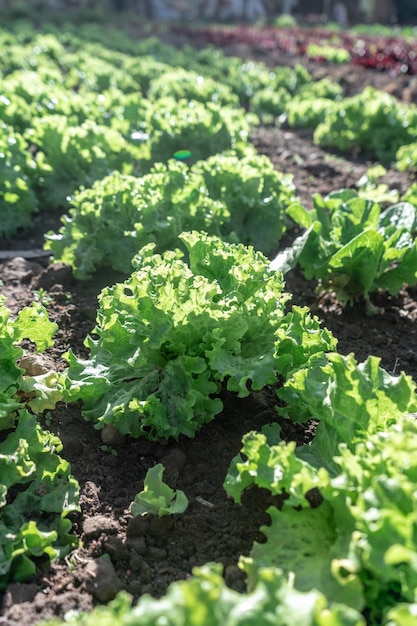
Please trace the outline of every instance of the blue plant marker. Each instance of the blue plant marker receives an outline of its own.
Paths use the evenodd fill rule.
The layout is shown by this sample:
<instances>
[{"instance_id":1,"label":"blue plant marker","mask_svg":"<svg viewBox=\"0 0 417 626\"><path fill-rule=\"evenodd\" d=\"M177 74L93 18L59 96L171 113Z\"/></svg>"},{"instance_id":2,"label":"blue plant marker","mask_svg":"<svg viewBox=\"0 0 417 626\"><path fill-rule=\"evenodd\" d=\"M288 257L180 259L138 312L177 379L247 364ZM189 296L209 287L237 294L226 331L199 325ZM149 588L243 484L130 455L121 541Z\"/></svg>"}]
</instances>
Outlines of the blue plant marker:
<instances>
[{"instance_id":1,"label":"blue plant marker","mask_svg":"<svg viewBox=\"0 0 417 626\"><path fill-rule=\"evenodd\" d=\"M191 157L191 152L188 150L178 150L173 155L175 159L180 160L186 160Z\"/></svg>"}]
</instances>

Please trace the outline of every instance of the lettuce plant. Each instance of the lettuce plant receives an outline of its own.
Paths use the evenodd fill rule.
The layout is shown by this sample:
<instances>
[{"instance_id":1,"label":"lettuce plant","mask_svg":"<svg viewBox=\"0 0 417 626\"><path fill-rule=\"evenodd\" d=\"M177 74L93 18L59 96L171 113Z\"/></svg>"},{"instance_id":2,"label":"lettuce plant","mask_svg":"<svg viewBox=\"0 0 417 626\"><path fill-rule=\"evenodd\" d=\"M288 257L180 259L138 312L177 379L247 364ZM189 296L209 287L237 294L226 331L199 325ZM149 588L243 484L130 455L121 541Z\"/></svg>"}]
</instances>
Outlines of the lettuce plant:
<instances>
[{"instance_id":1,"label":"lettuce plant","mask_svg":"<svg viewBox=\"0 0 417 626\"><path fill-rule=\"evenodd\" d=\"M302 86L296 93L287 103L285 109L285 114L289 125L293 127L306 127L314 130L319 124L325 120L335 103L341 101L343 96L343 90L339 84L333 82L328 79L321 79L323 80L309 82Z\"/></svg>"},{"instance_id":2,"label":"lettuce plant","mask_svg":"<svg viewBox=\"0 0 417 626\"><path fill-rule=\"evenodd\" d=\"M268 158L264 155L252 154L241 157L232 153L213 155L205 161L200 161L192 168L194 172L203 174L209 197L224 204L230 216L220 227L220 233L223 238L230 239L252 246L266 255L277 247L288 225L286 210L295 199L295 190L291 176L278 172Z\"/></svg>"},{"instance_id":3,"label":"lettuce plant","mask_svg":"<svg viewBox=\"0 0 417 626\"><path fill-rule=\"evenodd\" d=\"M81 185L91 185L95 180L103 177L116 169L124 173L133 173L135 166L137 153L133 144L127 142L119 132L105 126L101 126L89 119L78 126L71 126L63 115L51 115L35 119L24 135L36 148L35 160L37 168L36 173L36 191L44 208L54 208L65 203L68 197Z\"/></svg>"},{"instance_id":4,"label":"lettuce plant","mask_svg":"<svg viewBox=\"0 0 417 626\"><path fill-rule=\"evenodd\" d=\"M141 165L143 169L149 168L157 161L165 162L173 156L178 150L185 149L191 151L191 157L188 161L189 164L201 159L205 159L214 154L228 150L235 150L243 156L249 149L248 139L250 130L250 123L255 118L248 116L241 108L221 106L213 102L202 103L196 100L181 99L177 100L169 96L158 99L148 110L144 120L149 139L143 147L148 149L148 156L144 156Z\"/></svg>"},{"instance_id":5,"label":"lettuce plant","mask_svg":"<svg viewBox=\"0 0 417 626\"><path fill-rule=\"evenodd\" d=\"M136 495L130 506L130 510L134 516L139 515L151 514L160 517L183 513L186 509L188 505L188 499L183 491L171 489L162 479L164 469L163 465L159 463L148 470L144 480L144 489Z\"/></svg>"},{"instance_id":6,"label":"lettuce plant","mask_svg":"<svg viewBox=\"0 0 417 626\"><path fill-rule=\"evenodd\" d=\"M417 223L417 209L412 204L403 202L393 205L382 211L377 203L358 196L354 190L341 190L324 197L314 195L314 207L311 212L294 203L288 210L288 214L300 225L306 228L307 232L294 245L298 250L295 256L306 277L319 279L321 288L334 291L342 304L351 303L363 296L368 301L371 292L377 289L384 289L394 296L405 284L414 285L417 280L417 244L415 238Z\"/></svg>"},{"instance_id":7,"label":"lettuce plant","mask_svg":"<svg viewBox=\"0 0 417 626\"><path fill-rule=\"evenodd\" d=\"M40 382L37 378L25 376L24 370L18 366L19 360L25 355L22 347L17 344L24 339L29 339L34 342L38 350L42 351L53 344L53 336L58 326L49 320L45 309L41 304L34 302L31 307L26 307L20 311L17 317L12 321L10 317L10 312L4 304L5 298L0 296L0 340L2 348L0 356L0 430L6 430L14 424L14 411L23 407L19 401L18 392L23 391L30 393L36 392ZM44 385L43 389L45 402L48 394L47 385ZM51 408L47 403L40 409ZM35 396L33 403L40 400ZM53 388L48 389L52 394Z\"/></svg>"},{"instance_id":8,"label":"lettuce plant","mask_svg":"<svg viewBox=\"0 0 417 626\"><path fill-rule=\"evenodd\" d=\"M240 158L234 152L213 156L190 167L171 158L167 164L157 163L149 173L139 178L116 172L94 183L91 188L79 190L74 194L69 215L62 218L63 225L58 233L47 233L45 247L53 251L55 259L71 264L77 278L85 278L99 267L108 266L127 274L132 271L131 260L145 244L155 242L157 253L183 246L178 237L183 230L200 230L232 242L240 242L252 245L265 254L277 247L287 225L286 209L295 198L294 189L291 178L276 171L268 158L256 154Z\"/></svg>"},{"instance_id":9,"label":"lettuce plant","mask_svg":"<svg viewBox=\"0 0 417 626\"><path fill-rule=\"evenodd\" d=\"M14 418L14 427L7 430L0 430L0 590L4 589L10 581L23 582L36 572L36 560L44 555L53 560L64 555L76 542L76 536L70 534L72 524L67 514L78 510L78 482L71 476L69 463L59 456L62 446L59 438L42 429L36 421L36 417L22 409Z\"/></svg>"},{"instance_id":10,"label":"lettuce plant","mask_svg":"<svg viewBox=\"0 0 417 626\"><path fill-rule=\"evenodd\" d=\"M70 350L66 355L69 365L65 377L65 400L70 401L82 400L84 417L95 422L98 429L111 422L120 432L136 437L145 436L149 438L191 436L223 409L219 395L222 384L241 398L276 381L278 364L282 362L289 375L295 363L307 363L335 344L331 334L320 331L318 321L310 318L304 310L297 310L303 329L298 329L297 317L283 314L287 299L281 273L269 270L269 262L262 254L242 245L227 244L220 239L191 231L180 236L188 251L189 263L185 263L177 253L154 254L152 245L144 247L134 261L136 271L124 282L102 290L96 328L85 342L91 353L87 360L77 358ZM293 341L286 342L287 350L295 352L287 359L280 351L279 328L292 333ZM298 343L307 334L313 337L304 348Z\"/></svg>"},{"instance_id":11,"label":"lettuce plant","mask_svg":"<svg viewBox=\"0 0 417 626\"><path fill-rule=\"evenodd\" d=\"M305 592L313 588L320 590L330 604L339 602L362 612L371 626L386 624L387 614L393 607L416 603L416 563L414 482L416 469L412 453L417 441L417 427L414 416L417 407L414 382L404 374L394 378L381 368L375 356L358 365L352 354L346 357L333 353L309 367L297 370L278 393L284 403L283 413L301 423L313 418L319 423L311 445L296 448L295 443L281 441L278 424L265 427L262 433L248 433L244 438L241 454L234 459L225 482L225 489L238 503L244 490L255 484L277 495L286 494L282 509L270 507L271 526L261 528L267 543L255 543L248 558L241 558L241 565L248 575L249 588L255 587L264 567L280 567L297 590Z\"/></svg>"},{"instance_id":12,"label":"lettuce plant","mask_svg":"<svg viewBox=\"0 0 417 626\"><path fill-rule=\"evenodd\" d=\"M389 162L395 160L396 153L399 148L414 141L416 136L417 107L400 103L391 95L367 86L362 93L342 100L331 107L323 120L316 129L314 133L314 140L319 146L336 148L344 152L359 150L371 157L380 161Z\"/></svg>"},{"instance_id":13,"label":"lettuce plant","mask_svg":"<svg viewBox=\"0 0 417 626\"><path fill-rule=\"evenodd\" d=\"M407 144L399 147L396 153L396 167L401 171L410 171L414 173L417 169L417 141L412 142Z\"/></svg>"},{"instance_id":14,"label":"lettuce plant","mask_svg":"<svg viewBox=\"0 0 417 626\"><path fill-rule=\"evenodd\" d=\"M321 44L309 43L306 49L306 54L310 59L314 59L325 60L331 63L341 64L348 63L351 59L351 55L349 51L343 48L338 47L333 45L325 45Z\"/></svg>"},{"instance_id":15,"label":"lettuce plant","mask_svg":"<svg viewBox=\"0 0 417 626\"><path fill-rule=\"evenodd\" d=\"M152 101L156 101L161 98L169 97L173 97L177 99L185 99L198 101L203 103L212 102L224 106L239 107L239 101L237 96L228 85L208 77L192 71L181 68L169 68L169 70L161 73L153 80L147 93L147 98Z\"/></svg>"},{"instance_id":16,"label":"lettuce plant","mask_svg":"<svg viewBox=\"0 0 417 626\"><path fill-rule=\"evenodd\" d=\"M91 188L81 189L74 194L69 215L62 218L63 225L58 233L47 233L45 248L53 251L54 259L71 264L78 279L88 278L98 267L109 266L128 275L132 270L132 259L145 244L155 243L157 252L174 249L181 244L178 235L186 228L201 230L214 234L220 234L220 225L227 220L226 206L209 198L202 176L191 173L186 165L171 159L167 165L157 163L149 174L139 178L114 172L108 176L95 182Z\"/></svg>"}]
</instances>

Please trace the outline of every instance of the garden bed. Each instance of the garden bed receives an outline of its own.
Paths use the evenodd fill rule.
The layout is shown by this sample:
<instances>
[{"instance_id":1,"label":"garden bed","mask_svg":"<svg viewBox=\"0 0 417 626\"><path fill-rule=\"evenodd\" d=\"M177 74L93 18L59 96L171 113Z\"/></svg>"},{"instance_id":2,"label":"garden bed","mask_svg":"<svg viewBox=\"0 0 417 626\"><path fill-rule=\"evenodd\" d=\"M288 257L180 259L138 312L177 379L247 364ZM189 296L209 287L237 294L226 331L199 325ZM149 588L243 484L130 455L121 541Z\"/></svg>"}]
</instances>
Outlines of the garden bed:
<instances>
[{"instance_id":1,"label":"garden bed","mask_svg":"<svg viewBox=\"0 0 417 626\"><path fill-rule=\"evenodd\" d=\"M269 493L254 489L244 499L244 507L234 504L224 491L223 482L231 460L240 450L242 436L248 431L261 428L275 412L274 390L269 388L241 399L225 389L221 393L225 410L192 439L182 437L176 442L120 439L103 444L100 433L82 418L80 406L59 403L46 424L63 442L62 456L70 462L73 474L79 482L81 513L71 515L80 545L63 560L52 564L40 562L37 574L27 584L12 583L0 599L0 624L27 626L54 615L63 616L70 610L90 611L97 602L110 600L119 589L125 589L136 599L145 592L160 597L172 581L188 578L194 566L215 561L223 564L227 584L238 592L245 589L244 575L237 565L240 554L247 554L254 540L260 539L259 527L268 521L265 511L272 501ZM69 269L59 264L49 266L47 257L28 252L42 249L44 231L58 228L60 216L59 210L48 217L36 216L32 229L0 242L0 249L8 253L0 265L1 289L13 314L37 299L45 304L51 319L59 325L54 347L46 353L56 369L64 369L62 354L70 348L78 355L86 355L83 339L94 328L98 294L101 288L124 277L104 270L87 282L74 279ZM382 366L393 375L403 370L417 382L417 287L403 289L396 297L381 293L373 294L373 301L384 313L370 317L363 302L343 309L331 294L317 294L315 281L307 281L297 269L286 275L286 290L292 294L292 303L308 306L338 338L338 351L343 354L354 352L360 362L370 355L380 356ZM296 190L306 206L312 207L312 193L326 194L340 188L354 188L370 164L360 154L348 155L326 151L313 144L311 131L261 125L252 131L251 140L259 152L268 156L279 171L293 175ZM172 525L156 521L151 527L138 529L132 525L129 504L141 489L146 472L157 462L165 466L165 479L171 487L183 490L189 499L189 508ZM412 101L417 90L417 80L411 76L395 76L357 67L307 63L315 77L328 77L340 83L348 95L360 92L365 85L374 85L407 102ZM270 65L304 63L304 58L281 56L278 52L255 49L250 45L233 42L224 48L225 53L262 61ZM410 175L391 169L383 180L403 194L411 183ZM309 429L282 421L286 438L302 443L312 437ZM96 579L92 579L92 562L105 554L111 558L112 567L102 566ZM163 37L177 46L190 43L189 35L166 31ZM286 235L289 242L297 232L293 231Z\"/></svg>"}]
</instances>

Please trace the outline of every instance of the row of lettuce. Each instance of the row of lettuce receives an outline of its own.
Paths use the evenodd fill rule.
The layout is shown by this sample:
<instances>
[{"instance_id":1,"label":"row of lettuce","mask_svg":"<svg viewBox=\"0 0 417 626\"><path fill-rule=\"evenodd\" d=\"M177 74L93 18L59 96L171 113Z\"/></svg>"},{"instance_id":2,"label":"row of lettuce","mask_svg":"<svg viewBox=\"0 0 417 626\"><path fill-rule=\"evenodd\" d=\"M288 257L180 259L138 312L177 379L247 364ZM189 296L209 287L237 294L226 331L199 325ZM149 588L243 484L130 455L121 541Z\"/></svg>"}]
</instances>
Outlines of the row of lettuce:
<instances>
[{"instance_id":1,"label":"row of lettuce","mask_svg":"<svg viewBox=\"0 0 417 626\"><path fill-rule=\"evenodd\" d=\"M238 156L254 154L248 139L251 127L264 119L312 129L316 144L345 151L361 150L371 158L389 162L395 161L400 169L416 169L417 106L401 104L389 94L370 88L353 97L344 98L341 86L327 79L314 82L308 71L300 66L270 68L263 64L226 57L211 47L197 52L190 49L177 50L152 39L134 42L116 32L111 33L112 49L103 43L109 35L90 26L84 33L82 28L35 34L28 28L0 32L0 44L4 52L0 65L0 111L1 117L0 136L1 198L4 207L0 235L10 236L20 227L29 227L34 211L45 211L65 206L80 186L90 187L96 181L116 170L125 175L141 176L149 173L156 162L166 163L180 150L190 150L189 165L224 151L234 150ZM87 44L82 34L91 38Z\"/></svg>"},{"instance_id":2,"label":"row of lettuce","mask_svg":"<svg viewBox=\"0 0 417 626\"><path fill-rule=\"evenodd\" d=\"M4 221L3 236L30 224L34 210L48 211L71 201L60 232L46 236L54 257L70 263L79 279L90 276L97 268L110 266L127 274L126 280L101 291L95 331L86 340L88 359L66 352L67 370L34 376L25 373L21 340L28 337L41 351L51 345L54 329L43 307L37 303L12 320L6 307L1 304L0 469L0 588L34 574L38 558L59 558L75 545L69 513L78 509L78 486L60 455L60 439L42 429L36 417L60 402L82 401L82 415L100 429L108 423L130 437L166 438L190 437L222 411L222 386L242 397L282 380L277 393L277 411L295 422L319 422L313 444L298 449L281 440L277 422L247 435L225 481L225 490L239 503L242 492L253 485L288 495L281 510L271 507L265 545L254 544L252 554L240 563L248 578L248 594L238 594L225 587L218 565L206 565L187 581L175 583L160 601L145 596L133 610L126 595L89 615L69 618L69 623L158 624L315 624L324 626L373 624L406 625L417 615L415 513L414 504L416 427L412 414L417 411L415 388L409 376L390 376L373 356L362 364L336 353L336 340L305 308L289 307L282 272L298 261L307 275L334 289L344 303L383 288L395 294L405 283L413 284L417 277L414 191L384 212L376 202L347 190L316 199L312 213L299 206L291 179L279 172L249 144L250 127L261 115L286 116L312 94L317 103L324 92L328 113L345 103L339 88L328 81L314 82L303 68L279 69L226 58L214 50L176 51L154 41L135 43L113 32L114 49L81 40L82 31L37 35L25 28L13 33L2 33L1 98L4 138L2 149ZM290 250L282 251L272 262L265 256L276 250L292 219L306 231ZM393 99L388 101L410 124L407 137L412 144L414 107L402 107ZM388 145L394 155L398 130L393 122ZM392 114L384 99L378 115ZM173 156L188 150L186 164ZM104 37L89 27L90 40ZM381 116L368 125L383 123Z\"/></svg>"}]
</instances>

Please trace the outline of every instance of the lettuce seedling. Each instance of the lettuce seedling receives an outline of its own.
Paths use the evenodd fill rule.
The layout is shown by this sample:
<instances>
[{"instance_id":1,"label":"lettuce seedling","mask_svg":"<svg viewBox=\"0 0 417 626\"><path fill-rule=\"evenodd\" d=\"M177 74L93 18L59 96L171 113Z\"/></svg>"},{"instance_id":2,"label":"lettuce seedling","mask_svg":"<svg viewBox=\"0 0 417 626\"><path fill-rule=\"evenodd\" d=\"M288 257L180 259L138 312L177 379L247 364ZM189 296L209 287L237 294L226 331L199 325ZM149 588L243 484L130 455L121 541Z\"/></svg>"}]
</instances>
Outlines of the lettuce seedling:
<instances>
[{"instance_id":1,"label":"lettuce seedling","mask_svg":"<svg viewBox=\"0 0 417 626\"><path fill-rule=\"evenodd\" d=\"M160 517L182 513L188 508L188 499L182 490L175 490L169 487L162 479L164 469L163 465L159 463L148 470L144 480L144 489L136 495L130 506L130 510L134 516L139 515L151 514Z\"/></svg>"}]
</instances>

